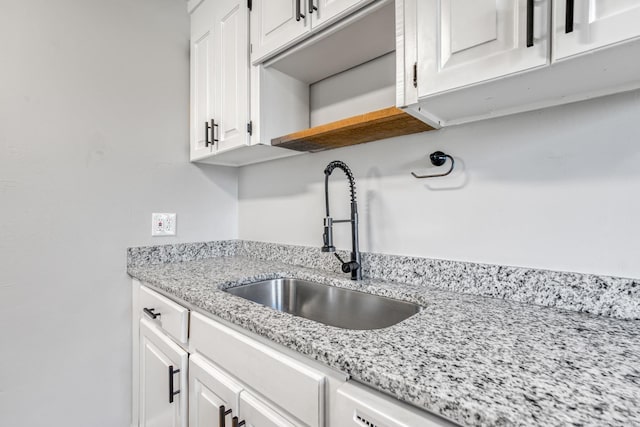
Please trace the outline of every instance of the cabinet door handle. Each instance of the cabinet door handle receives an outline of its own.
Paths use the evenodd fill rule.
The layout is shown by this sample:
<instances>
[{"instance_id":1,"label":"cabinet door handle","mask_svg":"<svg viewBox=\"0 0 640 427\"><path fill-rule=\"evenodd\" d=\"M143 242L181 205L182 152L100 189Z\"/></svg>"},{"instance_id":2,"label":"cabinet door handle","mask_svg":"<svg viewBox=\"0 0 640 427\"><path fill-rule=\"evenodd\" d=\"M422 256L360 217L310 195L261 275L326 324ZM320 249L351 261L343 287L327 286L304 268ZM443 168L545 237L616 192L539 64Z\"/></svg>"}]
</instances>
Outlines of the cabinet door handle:
<instances>
[{"instance_id":1,"label":"cabinet door handle","mask_svg":"<svg viewBox=\"0 0 640 427\"><path fill-rule=\"evenodd\" d=\"M309 0L309 6L308 4L309 10L309 14L312 14L313 12L318 10L317 6L315 6L314 1L315 0Z\"/></svg>"},{"instance_id":2,"label":"cabinet door handle","mask_svg":"<svg viewBox=\"0 0 640 427\"><path fill-rule=\"evenodd\" d=\"M300 21L302 19L300 18L305 18L305 15L302 13L301 8L301 2L304 0L295 0L296 2L296 21Z\"/></svg>"},{"instance_id":3,"label":"cabinet door handle","mask_svg":"<svg viewBox=\"0 0 640 427\"><path fill-rule=\"evenodd\" d=\"M574 0L566 0L566 4L565 25L565 33L570 33L574 31Z\"/></svg>"},{"instance_id":4,"label":"cabinet door handle","mask_svg":"<svg viewBox=\"0 0 640 427\"><path fill-rule=\"evenodd\" d=\"M226 421L226 416L232 413L232 410L230 409L227 410L224 405L220 405L222 406L219 406L219 421L218 426L221 427L225 427Z\"/></svg>"},{"instance_id":5,"label":"cabinet door handle","mask_svg":"<svg viewBox=\"0 0 640 427\"><path fill-rule=\"evenodd\" d=\"M211 141L209 139L209 131L211 128L208 122L206 120L205 123L205 147L209 147L207 146L211 145Z\"/></svg>"},{"instance_id":6,"label":"cabinet door handle","mask_svg":"<svg viewBox=\"0 0 640 427\"><path fill-rule=\"evenodd\" d=\"M214 119L211 119L211 125L210 125L212 136L212 140L211 144L215 146L216 143L219 142L219 139L215 137L218 136L218 124L216 124Z\"/></svg>"},{"instance_id":7,"label":"cabinet door handle","mask_svg":"<svg viewBox=\"0 0 640 427\"><path fill-rule=\"evenodd\" d=\"M153 319L155 319L159 316L161 316L161 313L155 313L154 310L156 309L152 308L150 309L148 308L143 308L143 312Z\"/></svg>"},{"instance_id":8,"label":"cabinet door handle","mask_svg":"<svg viewBox=\"0 0 640 427\"><path fill-rule=\"evenodd\" d=\"M180 369L174 369L173 365L170 365L168 369L169 371L169 403L173 403L174 399L174 396L180 393L180 390L174 391L174 375L180 372Z\"/></svg>"},{"instance_id":9,"label":"cabinet door handle","mask_svg":"<svg viewBox=\"0 0 640 427\"><path fill-rule=\"evenodd\" d=\"M238 422L238 417L236 416L235 415L232 419L232 427L240 427L245 425L246 424L245 420Z\"/></svg>"},{"instance_id":10,"label":"cabinet door handle","mask_svg":"<svg viewBox=\"0 0 640 427\"><path fill-rule=\"evenodd\" d=\"M527 5L526 28L526 47L528 48L534 46L534 0L527 0Z\"/></svg>"}]
</instances>

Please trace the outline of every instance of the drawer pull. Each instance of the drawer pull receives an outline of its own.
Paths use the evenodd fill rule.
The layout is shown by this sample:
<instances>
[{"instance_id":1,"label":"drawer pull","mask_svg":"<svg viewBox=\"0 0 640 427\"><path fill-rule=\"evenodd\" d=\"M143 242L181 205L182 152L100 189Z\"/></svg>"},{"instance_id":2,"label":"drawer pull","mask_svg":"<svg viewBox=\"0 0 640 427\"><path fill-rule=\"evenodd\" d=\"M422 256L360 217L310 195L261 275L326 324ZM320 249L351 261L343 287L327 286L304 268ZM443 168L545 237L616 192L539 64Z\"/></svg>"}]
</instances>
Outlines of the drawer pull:
<instances>
[{"instance_id":1,"label":"drawer pull","mask_svg":"<svg viewBox=\"0 0 640 427\"><path fill-rule=\"evenodd\" d=\"M180 393L180 390L174 391L174 375L180 372L180 369L176 369L175 371L173 365L170 365L168 369L169 371L169 403L173 403L174 399L174 396Z\"/></svg>"},{"instance_id":2,"label":"drawer pull","mask_svg":"<svg viewBox=\"0 0 640 427\"><path fill-rule=\"evenodd\" d=\"M574 31L574 0L566 0L566 4L565 25L565 33L570 33Z\"/></svg>"},{"instance_id":3,"label":"drawer pull","mask_svg":"<svg viewBox=\"0 0 640 427\"><path fill-rule=\"evenodd\" d=\"M296 21L300 21L302 19L300 18L305 18L305 15L302 13L301 8L301 2L304 0L295 0L296 2Z\"/></svg>"},{"instance_id":4,"label":"drawer pull","mask_svg":"<svg viewBox=\"0 0 640 427\"><path fill-rule=\"evenodd\" d=\"M219 408L219 421L218 426L221 427L225 427L226 420L226 416L232 413L231 409L226 410L225 406L221 405Z\"/></svg>"},{"instance_id":5,"label":"drawer pull","mask_svg":"<svg viewBox=\"0 0 640 427\"><path fill-rule=\"evenodd\" d=\"M534 0L527 0L527 4L526 27L526 44L527 48L534 46Z\"/></svg>"},{"instance_id":6,"label":"drawer pull","mask_svg":"<svg viewBox=\"0 0 640 427\"><path fill-rule=\"evenodd\" d=\"M155 313L154 310L156 309L152 308L151 309L147 308L143 308L144 313L146 314L153 319L155 319L160 316L161 316L161 313Z\"/></svg>"},{"instance_id":7,"label":"drawer pull","mask_svg":"<svg viewBox=\"0 0 640 427\"><path fill-rule=\"evenodd\" d=\"M206 120L205 122L205 134L204 132L205 140L205 147L208 147L211 143L209 140L209 131L211 128L208 122Z\"/></svg>"},{"instance_id":8,"label":"drawer pull","mask_svg":"<svg viewBox=\"0 0 640 427\"><path fill-rule=\"evenodd\" d=\"M312 14L313 12L318 10L317 6L315 5L314 0L309 0L309 13Z\"/></svg>"},{"instance_id":9,"label":"drawer pull","mask_svg":"<svg viewBox=\"0 0 640 427\"><path fill-rule=\"evenodd\" d=\"M210 127L211 131L211 139L212 139L211 143L215 148L216 143L219 142L219 138L215 138L220 135L219 134L219 126L215 121L214 119L211 119L211 123Z\"/></svg>"},{"instance_id":10,"label":"drawer pull","mask_svg":"<svg viewBox=\"0 0 640 427\"><path fill-rule=\"evenodd\" d=\"M245 425L246 424L245 420L238 422L238 417L236 416L235 415L232 419L232 427L241 427Z\"/></svg>"}]
</instances>

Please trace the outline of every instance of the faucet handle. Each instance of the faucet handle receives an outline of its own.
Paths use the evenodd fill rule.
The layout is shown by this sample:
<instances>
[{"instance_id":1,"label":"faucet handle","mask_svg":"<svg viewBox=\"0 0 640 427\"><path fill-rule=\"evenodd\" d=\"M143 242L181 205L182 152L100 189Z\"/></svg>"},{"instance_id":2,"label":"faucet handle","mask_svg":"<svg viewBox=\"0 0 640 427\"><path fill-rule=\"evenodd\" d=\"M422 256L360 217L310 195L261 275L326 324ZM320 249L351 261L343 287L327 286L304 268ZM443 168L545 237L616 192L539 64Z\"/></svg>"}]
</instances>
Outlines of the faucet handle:
<instances>
[{"instance_id":1,"label":"faucet handle","mask_svg":"<svg viewBox=\"0 0 640 427\"><path fill-rule=\"evenodd\" d=\"M356 271L360 266L356 261L352 261L346 262L337 254L339 253L334 253L335 256L342 264L341 268L342 272L347 273L351 273L352 271Z\"/></svg>"}]
</instances>

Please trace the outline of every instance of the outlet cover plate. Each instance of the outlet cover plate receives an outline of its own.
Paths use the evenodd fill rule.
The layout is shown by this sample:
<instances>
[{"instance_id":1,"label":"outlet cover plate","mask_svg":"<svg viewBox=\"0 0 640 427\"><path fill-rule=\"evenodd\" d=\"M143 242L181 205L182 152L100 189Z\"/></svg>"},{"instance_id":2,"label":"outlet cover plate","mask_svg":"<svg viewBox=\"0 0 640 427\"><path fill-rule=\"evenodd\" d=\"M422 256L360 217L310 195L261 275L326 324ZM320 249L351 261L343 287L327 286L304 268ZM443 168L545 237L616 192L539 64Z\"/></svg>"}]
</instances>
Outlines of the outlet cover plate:
<instances>
[{"instance_id":1,"label":"outlet cover plate","mask_svg":"<svg viewBox=\"0 0 640 427\"><path fill-rule=\"evenodd\" d=\"M152 228L151 232L152 236L176 236L176 213L152 213Z\"/></svg>"}]
</instances>

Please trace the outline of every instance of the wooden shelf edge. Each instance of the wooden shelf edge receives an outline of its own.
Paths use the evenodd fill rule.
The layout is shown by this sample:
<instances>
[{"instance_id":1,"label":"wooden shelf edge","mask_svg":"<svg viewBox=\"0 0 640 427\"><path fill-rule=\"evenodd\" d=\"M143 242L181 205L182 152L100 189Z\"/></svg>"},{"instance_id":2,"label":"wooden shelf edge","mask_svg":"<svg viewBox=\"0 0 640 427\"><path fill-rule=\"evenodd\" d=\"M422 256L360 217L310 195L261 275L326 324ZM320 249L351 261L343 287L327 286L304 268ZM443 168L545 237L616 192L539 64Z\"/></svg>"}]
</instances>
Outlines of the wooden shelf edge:
<instances>
[{"instance_id":1,"label":"wooden shelf edge","mask_svg":"<svg viewBox=\"0 0 640 427\"><path fill-rule=\"evenodd\" d=\"M307 129L270 140L272 145L297 151L314 152L354 145L393 137L434 130L434 128L396 107L390 107Z\"/></svg>"}]
</instances>

